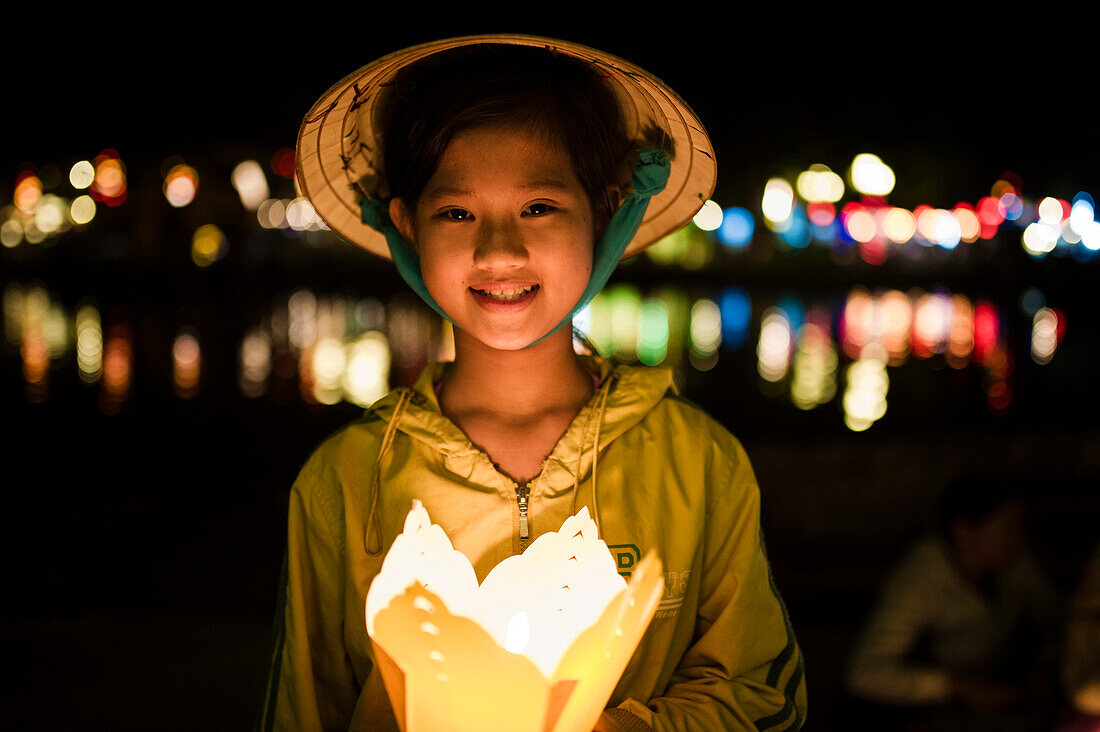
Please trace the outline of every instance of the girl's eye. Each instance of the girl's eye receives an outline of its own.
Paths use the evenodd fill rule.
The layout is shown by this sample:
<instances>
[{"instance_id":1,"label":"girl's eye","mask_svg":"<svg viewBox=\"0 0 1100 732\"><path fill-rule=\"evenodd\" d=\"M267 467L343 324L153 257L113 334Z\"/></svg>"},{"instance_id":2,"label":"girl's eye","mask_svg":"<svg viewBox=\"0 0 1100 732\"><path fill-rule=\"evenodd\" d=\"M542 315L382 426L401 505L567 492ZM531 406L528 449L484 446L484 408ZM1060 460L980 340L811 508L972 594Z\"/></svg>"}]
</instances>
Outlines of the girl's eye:
<instances>
[{"instance_id":1,"label":"girl's eye","mask_svg":"<svg viewBox=\"0 0 1100 732\"><path fill-rule=\"evenodd\" d=\"M467 210L459 208L452 208L443 212L442 217L455 221L465 221L472 218L472 214Z\"/></svg>"},{"instance_id":2,"label":"girl's eye","mask_svg":"<svg viewBox=\"0 0 1100 732\"><path fill-rule=\"evenodd\" d=\"M534 216L541 216L551 212L553 208L550 204L544 203L533 203L526 208L524 212L525 215Z\"/></svg>"}]
</instances>

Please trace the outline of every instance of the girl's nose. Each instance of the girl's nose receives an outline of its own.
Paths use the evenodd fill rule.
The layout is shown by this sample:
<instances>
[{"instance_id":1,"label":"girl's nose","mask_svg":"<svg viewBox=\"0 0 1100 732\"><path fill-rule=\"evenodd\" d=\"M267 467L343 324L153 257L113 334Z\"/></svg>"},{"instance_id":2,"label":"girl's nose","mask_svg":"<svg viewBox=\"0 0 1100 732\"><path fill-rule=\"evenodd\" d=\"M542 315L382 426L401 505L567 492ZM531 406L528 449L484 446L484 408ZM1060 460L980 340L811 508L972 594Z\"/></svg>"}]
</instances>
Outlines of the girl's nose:
<instances>
[{"instance_id":1,"label":"girl's nose","mask_svg":"<svg viewBox=\"0 0 1100 732\"><path fill-rule=\"evenodd\" d=\"M517 226L501 223L487 222L482 225L479 239L474 255L476 264L480 267L491 270L496 269L512 269L524 266L528 260L528 253Z\"/></svg>"}]
</instances>

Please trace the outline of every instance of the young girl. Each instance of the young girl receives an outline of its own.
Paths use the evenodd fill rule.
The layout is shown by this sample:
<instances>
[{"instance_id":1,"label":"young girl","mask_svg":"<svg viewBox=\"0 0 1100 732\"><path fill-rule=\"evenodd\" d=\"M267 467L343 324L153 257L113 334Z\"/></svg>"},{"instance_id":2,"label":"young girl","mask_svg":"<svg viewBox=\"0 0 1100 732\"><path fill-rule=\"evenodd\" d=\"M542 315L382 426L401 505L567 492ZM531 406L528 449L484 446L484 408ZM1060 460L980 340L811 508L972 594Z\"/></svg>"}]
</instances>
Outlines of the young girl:
<instances>
[{"instance_id":1,"label":"young girl","mask_svg":"<svg viewBox=\"0 0 1100 732\"><path fill-rule=\"evenodd\" d=\"M669 369L624 366L575 352L571 319L604 285L617 263L687 223L714 188L715 166L709 140L691 110L663 83L623 60L568 42L520 36L483 36L434 42L395 53L357 71L327 93L307 116L299 136L299 181L318 211L341 237L393 262L409 285L455 327L455 361L430 365L412 388L398 388L318 448L304 467L290 495L285 575L263 725L285 729L397 729L394 715L374 663L364 621L365 595L414 499L418 498L483 580L491 568L587 505L624 576L652 548L666 570L666 595L598 724L604 730L799 729L807 709L801 655L765 559L759 524L759 494L748 459L738 441L700 409L676 395Z\"/></svg>"}]
</instances>

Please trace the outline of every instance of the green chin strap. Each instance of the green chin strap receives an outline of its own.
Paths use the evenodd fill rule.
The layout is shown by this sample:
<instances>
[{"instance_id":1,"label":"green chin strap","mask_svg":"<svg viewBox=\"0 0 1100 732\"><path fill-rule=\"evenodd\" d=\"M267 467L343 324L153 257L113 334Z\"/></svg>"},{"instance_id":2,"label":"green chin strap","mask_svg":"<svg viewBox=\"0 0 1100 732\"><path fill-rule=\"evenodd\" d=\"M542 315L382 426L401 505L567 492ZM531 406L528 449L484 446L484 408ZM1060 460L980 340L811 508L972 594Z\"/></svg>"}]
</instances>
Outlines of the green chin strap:
<instances>
[{"instance_id":1,"label":"green chin strap","mask_svg":"<svg viewBox=\"0 0 1100 732\"><path fill-rule=\"evenodd\" d=\"M642 150L632 175L632 189L610 220L604 234L594 248L593 270L586 289L573 309L559 324L527 346L533 345L572 321L573 317L589 303L604 287L641 224L650 199L666 187L670 171L670 156L665 150ZM361 202L361 221L384 235L393 260L399 273L409 286L431 307L450 322L454 322L435 301L424 283L417 254L398 232L383 210L386 202L374 196L365 196Z\"/></svg>"}]
</instances>

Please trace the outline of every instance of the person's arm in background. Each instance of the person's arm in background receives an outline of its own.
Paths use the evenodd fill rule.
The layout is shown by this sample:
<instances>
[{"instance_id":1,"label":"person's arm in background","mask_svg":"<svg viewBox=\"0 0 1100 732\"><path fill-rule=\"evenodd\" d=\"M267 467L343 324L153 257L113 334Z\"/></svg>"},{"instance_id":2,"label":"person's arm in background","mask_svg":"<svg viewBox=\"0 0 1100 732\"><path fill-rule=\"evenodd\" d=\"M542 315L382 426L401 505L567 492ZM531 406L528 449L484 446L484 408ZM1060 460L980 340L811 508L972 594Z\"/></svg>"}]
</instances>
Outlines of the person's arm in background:
<instances>
[{"instance_id":1,"label":"person's arm in background","mask_svg":"<svg viewBox=\"0 0 1100 732\"><path fill-rule=\"evenodd\" d=\"M935 589L923 582L925 574L921 567L914 566L911 557L896 568L883 586L879 599L857 642L847 670L846 686L853 695L874 702L906 706L915 706L949 701L953 693L951 676L942 669L912 662L907 658L928 626L937 598Z\"/></svg>"},{"instance_id":2,"label":"person's arm in background","mask_svg":"<svg viewBox=\"0 0 1100 732\"><path fill-rule=\"evenodd\" d=\"M1064 641L1061 675L1070 703L1079 713L1100 716L1100 545L1098 545L1092 556L1072 597Z\"/></svg>"}]
</instances>

